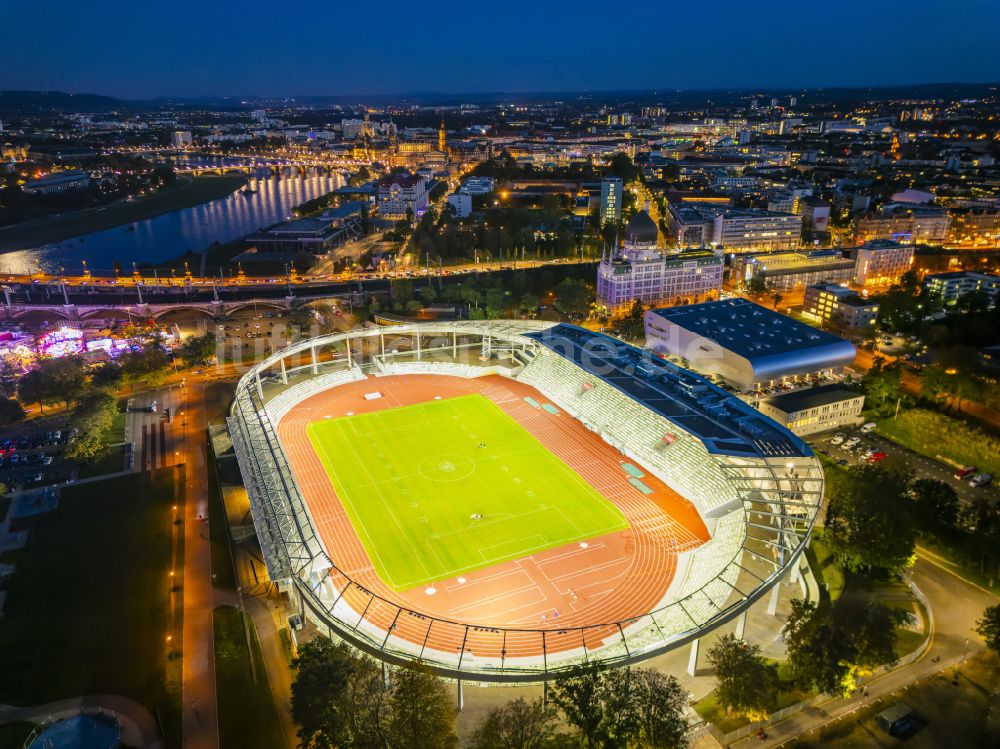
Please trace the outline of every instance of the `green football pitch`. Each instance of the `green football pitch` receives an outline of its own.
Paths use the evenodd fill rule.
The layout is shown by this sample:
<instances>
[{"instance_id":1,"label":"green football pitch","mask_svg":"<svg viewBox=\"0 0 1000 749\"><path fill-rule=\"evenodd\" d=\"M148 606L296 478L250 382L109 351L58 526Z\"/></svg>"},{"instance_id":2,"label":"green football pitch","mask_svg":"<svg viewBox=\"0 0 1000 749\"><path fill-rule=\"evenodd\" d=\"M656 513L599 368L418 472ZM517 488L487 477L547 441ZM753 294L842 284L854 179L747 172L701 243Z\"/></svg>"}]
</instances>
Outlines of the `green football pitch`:
<instances>
[{"instance_id":1,"label":"green football pitch","mask_svg":"<svg viewBox=\"0 0 1000 749\"><path fill-rule=\"evenodd\" d=\"M314 422L307 426L308 435L381 579L398 591L441 580L560 545L627 528L627 523L620 511L490 400L480 395L470 395L370 413Z\"/></svg>"}]
</instances>

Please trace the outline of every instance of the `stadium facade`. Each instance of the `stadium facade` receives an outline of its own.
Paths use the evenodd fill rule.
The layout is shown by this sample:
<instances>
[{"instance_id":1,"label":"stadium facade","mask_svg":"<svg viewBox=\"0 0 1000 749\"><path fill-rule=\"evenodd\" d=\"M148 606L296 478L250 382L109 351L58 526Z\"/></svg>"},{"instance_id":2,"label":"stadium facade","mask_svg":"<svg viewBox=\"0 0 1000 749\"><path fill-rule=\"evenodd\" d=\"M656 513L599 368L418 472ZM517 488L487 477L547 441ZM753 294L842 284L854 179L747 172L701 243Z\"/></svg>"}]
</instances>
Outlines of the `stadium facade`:
<instances>
[{"instance_id":1,"label":"stadium facade","mask_svg":"<svg viewBox=\"0 0 1000 749\"><path fill-rule=\"evenodd\" d=\"M476 681L512 682L545 680L585 660L615 665L636 662L696 641L705 633L737 618L770 591L773 599L779 579L796 572L821 504L824 478L819 462L800 438L698 375L609 337L570 325L528 321L465 321L364 328L302 341L267 357L240 379L228 423L268 573L301 612L321 630L391 663L419 661L443 676ZM680 553L668 592L655 608L624 620L595 621L568 628L556 622L512 628L438 618L368 589L346 574L322 541L308 501L293 472L278 427L283 417L312 395L371 377L430 374L467 379L496 374L526 383L694 505L710 533L710 541ZM458 642L458 647L434 646L442 642Z\"/></svg>"}]
</instances>

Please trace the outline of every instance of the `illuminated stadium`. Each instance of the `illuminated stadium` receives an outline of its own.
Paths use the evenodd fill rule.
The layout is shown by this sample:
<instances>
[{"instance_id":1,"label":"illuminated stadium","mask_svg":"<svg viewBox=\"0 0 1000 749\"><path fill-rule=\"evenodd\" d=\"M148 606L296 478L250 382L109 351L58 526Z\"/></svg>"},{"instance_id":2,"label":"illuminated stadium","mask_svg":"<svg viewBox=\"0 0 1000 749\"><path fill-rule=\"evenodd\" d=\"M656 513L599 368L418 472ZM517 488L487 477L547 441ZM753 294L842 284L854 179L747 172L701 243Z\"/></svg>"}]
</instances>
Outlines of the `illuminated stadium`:
<instances>
[{"instance_id":1,"label":"illuminated stadium","mask_svg":"<svg viewBox=\"0 0 1000 749\"><path fill-rule=\"evenodd\" d=\"M269 575L317 628L390 662L420 661L444 676L494 682L539 681L584 661L621 664L643 660L689 642L739 616L777 584L803 552L822 498L823 480L820 464L801 440L710 382L634 347L576 326L530 321L464 321L363 328L304 341L269 356L240 379L229 425Z\"/></svg>"}]
</instances>

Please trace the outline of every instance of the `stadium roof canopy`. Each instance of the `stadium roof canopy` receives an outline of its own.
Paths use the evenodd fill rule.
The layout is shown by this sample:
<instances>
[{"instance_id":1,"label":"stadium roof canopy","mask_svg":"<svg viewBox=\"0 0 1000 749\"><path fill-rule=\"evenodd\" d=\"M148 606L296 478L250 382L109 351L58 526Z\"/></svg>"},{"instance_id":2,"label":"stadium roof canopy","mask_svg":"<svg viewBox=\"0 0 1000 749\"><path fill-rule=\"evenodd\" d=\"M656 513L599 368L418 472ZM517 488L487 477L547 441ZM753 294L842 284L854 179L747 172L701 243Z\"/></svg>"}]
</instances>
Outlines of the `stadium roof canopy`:
<instances>
[{"instance_id":1,"label":"stadium roof canopy","mask_svg":"<svg viewBox=\"0 0 1000 749\"><path fill-rule=\"evenodd\" d=\"M811 457L813 452L802 440L739 399L700 376L640 349L604 335L571 325L561 324L542 331L526 334L651 410L702 440L707 450L715 454L763 457Z\"/></svg>"}]
</instances>

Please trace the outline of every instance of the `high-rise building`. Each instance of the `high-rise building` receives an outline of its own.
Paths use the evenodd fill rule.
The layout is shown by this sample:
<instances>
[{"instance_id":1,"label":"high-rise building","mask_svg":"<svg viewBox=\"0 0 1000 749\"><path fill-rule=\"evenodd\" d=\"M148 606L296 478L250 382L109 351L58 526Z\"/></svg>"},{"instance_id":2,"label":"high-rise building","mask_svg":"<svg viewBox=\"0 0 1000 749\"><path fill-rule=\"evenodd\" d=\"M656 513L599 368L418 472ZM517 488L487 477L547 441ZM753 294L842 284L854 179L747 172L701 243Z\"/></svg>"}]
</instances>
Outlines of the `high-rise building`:
<instances>
[{"instance_id":1,"label":"high-rise building","mask_svg":"<svg viewBox=\"0 0 1000 749\"><path fill-rule=\"evenodd\" d=\"M723 277L723 259L709 250L697 250L665 255L658 249L658 229L646 211L640 211L631 218L625 228L625 240L619 253L602 259L598 269L597 290L597 304L611 317L619 317L629 312L636 301L647 306L664 306L682 303L695 303L718 297Z\"/></svg>"},{"instance_id":2,"label":"high-rise building","mask_svg":"<svg viewBox=\"0 0 1000 749\"><path fill-rule=\"evenodd\" d=\"M171 135L171 145L175 148L180 148L191 147L193 144L193 139L191 131L182 131L178 130L173 132Z\"/></svg>"},{"instance_id":3,"label":"high-rise building","mask_svg":"<svg viewBox=\"0 0 1000 749\"><path fill-rule=\"evenodd\" d=\"M876 240L867 243L856 250L854 282L858 286L887 284L896 280L911 268L914 256L914 249L912 245L903 245L897 242L884 240Z\"/></svg>"},{"instance_id":4,"label":"high-rise building","mask_svg":"<svg viewBox=\"0 0 1000 749\"><path fill-rule=\"evenodd\" d=\"M609 176L602 178L600 202L600 221L601 227L609 221L616 222L621 221L622 210L623 184L621 178Z\"/></svg>"},{"instance_id":5,"label":"high-rise building","mask_svg":"<svg viewBox=\"0 0 1000 749\"><path fill-rule=\"evenodd\" d=\"M877 322L879 307L877 303L862 299L857 293L843 285L831 283L820 283L807 286L804 293L803 314L824 323L832 322L845 328L860 330L869 329Z\"/></svg>"}]
</instances>

